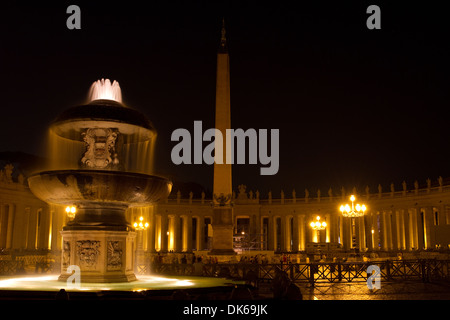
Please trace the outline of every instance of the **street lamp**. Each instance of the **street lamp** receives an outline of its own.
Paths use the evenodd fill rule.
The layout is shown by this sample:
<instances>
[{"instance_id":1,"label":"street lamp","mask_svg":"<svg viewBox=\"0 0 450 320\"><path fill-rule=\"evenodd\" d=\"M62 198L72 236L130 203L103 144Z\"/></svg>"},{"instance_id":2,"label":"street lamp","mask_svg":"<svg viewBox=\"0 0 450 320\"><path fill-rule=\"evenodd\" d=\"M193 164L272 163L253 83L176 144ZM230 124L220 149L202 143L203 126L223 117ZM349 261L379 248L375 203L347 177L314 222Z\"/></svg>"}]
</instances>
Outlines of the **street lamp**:
<instances>
[{"instance_id":1,"label":"street lamp","mask_svg":"<svg viewBox=\"0 0 450 320\"><path fill-rule=\"evenodd\" d=\"M316 219L316 221L312 221L310 224L310 227L317 232L317 242L320 242L320 231L326 229L327 225L326 221L320 222L320 216L317 216Z\"/></svg>"},{"instance_id":2,"label":"street lamp","mask_svg":"<svg viewBox=\"0 0 450 320\"><path fill-rule=\"evenodd\" d=\"M356 248L357 247L356 242L356 229L355 218L363 217L365 212L367 208L363 203L362 205L358 204L354 205L354 200L355 202L356 198L354 195L351 195L350 198L351 203L352 201L351 208L349 204L344 204L340 206L340 210L343 216L351 219L352 247L352 248Z\"/></svg>"},{"instance_id":3,"label":"street lamp","mask_svg":"<svg viewBox=\"0 0 450 320\"><path fill-rule=\"evenodd\" d=\"M356 199L354 195L351 195L350 198L351 203L352 201L351 208L349 204L344 204L340 206L340 210L343 216L346 217L353 218L360 217L364 216L364 214L367 208L363 203L362 205L358 204L354 205L354 202Z\"/></svg>"},{"instance_id":4,"label":"street lamp","mask_svg":"<svg viewBox=\"0 0 450 320\"><path fill-rule=\"evenodd\" d=\"M313 230L323 230L327 227L327 223L324 221L325 222L320 222L320 216L318 216L317 215L315 223L314 221L310 223L311 228L313 228Z\"/></svg>"},{"instance_id":5,"label":"street lamp","mask_svg":"<svg viewBox=\"0 0 450 320\"><path fill-rule=\"evenodd\" d=\"M77 211L75 206L67 206L65 209L67 215L70 221L71 221L75 218L76 212Z\"/></svg>"},{"instance_id":6,"label":"street lamp","mask_svg":"<svg viewBox=\"0 0 450 320\"><path fill-rule=\"evenodd\" d=\"M145 217L141 216L139 218L139 222L134 222L133 226L134 228L137 232L137 239L136 258L135 256L136 262L135 266L136 268L136 272L140 274L142 274L146 269L145 259L143 245L143 231L147 229L149 225L149 223L148 222L144 222L144 218Z\"/></svg>"},{"instance_id":7,"label":"street lamp","mask_svg":"<svg viewBox=\"0 0 450 320\"><path fill-rule=\"evenodd\" d=\"M139 218L140 223L136 222L133 225L135 229L139 231L140 230L146 230L148 228L149 224L148 222L143 222L144 219L141 215Z\"/></svg>"}]
</instances>

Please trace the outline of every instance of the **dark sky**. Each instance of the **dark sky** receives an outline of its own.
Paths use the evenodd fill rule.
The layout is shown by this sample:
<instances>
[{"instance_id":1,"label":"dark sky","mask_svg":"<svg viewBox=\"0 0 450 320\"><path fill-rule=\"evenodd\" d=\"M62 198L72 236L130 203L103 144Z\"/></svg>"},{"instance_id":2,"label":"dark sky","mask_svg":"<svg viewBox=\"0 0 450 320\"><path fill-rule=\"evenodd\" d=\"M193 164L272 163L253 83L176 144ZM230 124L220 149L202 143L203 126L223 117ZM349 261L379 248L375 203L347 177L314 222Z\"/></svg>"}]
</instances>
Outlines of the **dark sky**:
<instances>
[{"instance_id":1,"label":"dark sky","mask_svg":"<svg viewBox=\"0 0 450 320\"><path fill-rule=\"evenodd\" d=\"M226 20L231 69L231 103L233 128L280 129L280 169L276 176L259 176L260 165L234 165L233 177L235 189L242 183L265 196L269 188L276 197L282 188L288 195L294 187L300 197L305 187L314 193L320 187L324 196L331 185L337 194L339 186L363 188L368 184L374 193L379 182L387 192L392 181L399 190L404 179L411 189L416 178L422 185L429 176L434 182L438 176L450 177L449 61L450 51L448 16L443 7L434 3L387 2L341 1L328 2L318 1L307 5L299 1L281 2L242 1L227 2L195 1L99 2L60 2L54 3L2 4L0 24L0 70L1 80L0 151L21 151L40 155L47 126L64 109L85 101L91 83L102 77L119 81L125 103L145 113L157 127L156 167L158 173L178 180L199 182L208 188L212 187L212 165L173 165L170 158L170 151L176 143L170 141L170 135L176 128L186 128L193 133L193 120L202 120L204 129L214 127L216 55L219 42L222 15ZM81 30L68 30L66 9L72 3L81 7ZM368 30L366 9L372 3L381 7L381 30Z\"/></svg>"}]
</instances>

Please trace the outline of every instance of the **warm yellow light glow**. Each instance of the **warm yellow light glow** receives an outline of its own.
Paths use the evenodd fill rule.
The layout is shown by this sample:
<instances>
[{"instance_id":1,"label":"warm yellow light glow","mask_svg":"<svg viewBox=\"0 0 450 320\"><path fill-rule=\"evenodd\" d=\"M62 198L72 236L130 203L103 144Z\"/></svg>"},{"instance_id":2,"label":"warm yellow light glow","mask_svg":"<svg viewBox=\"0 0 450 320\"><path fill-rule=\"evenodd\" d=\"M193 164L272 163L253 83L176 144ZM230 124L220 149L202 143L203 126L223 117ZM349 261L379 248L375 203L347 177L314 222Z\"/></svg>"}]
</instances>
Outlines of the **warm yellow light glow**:
<instances>
[{"instance_id":1,"label":"warm yellow light glow","mask_svg":"<svg viewBox=\"0 0 450 320\"><path fill-rule=\"evenodd\" d=\"M351 211L349 210L351 210L349 205L347 203L345 206L345 210L347 213Z\"/></svg>"},{"instance_id":2,"label":"warm yellow light glow","mask_svg":"<svg viewBox=\"0 0 450 320\"><path fill-rule=\"evenodd\" d=\"M146 229L149 225L150 224L146 222L144 226L145 226Z\"/></svg>"},{"instance_id":3,"label":"warm yellow light glow","mask_svg":"<svg viewBox=\"0 0 450 320\"><path fill-rule=\"evenodd\" d=\"M372 228L371 233L374 234L374 230Z\"/></svg>"},{"instance_id":4,"label":"warm yellow light glow","mask_svg":"<svg viewBox=\"0 0 450 320\"><path fill-rule=\"evenodd\" d=\"M320 222L320 216L316 216L316 221L314 222L313 220L310 224L311 228L313 228L315 230L324 230L326 228L327 224L326 222Z\"/></svg>"},{"instance_id":5,"label":"warm yellow light glow","mask_svg":"<svg viewBox=\"0 0 450 320\"><path fill-rule=\"evenodd\" d=\"M364 204L363 204L361 208L363 212L365 212L367 208Z\"/></svg>"},{"instance_id":6,"label":"warm yellow light glow","mask_svg":"<svg viewBox=\"0 0 450 320\"><path fill-rule=\"evenodd\" d=\"M355 199L356 199L354 195L351 195L350 197L350 201L355 201Z\"/></svg>"},{"instance_id":7,"label":"warm yellow light glow","mask_svg":"<svg viewBox=\"0 0 450 320\"><path fill-rule=\"evenodd\" d=\"M140 229L141 228L143 228L143 223L141 221L139 224Z\"/></svg>"},{"instance_id":8,"label":"warm yellow light glow","mask_svg":"<svg viewBox=\"0 0 450 320\"><path fill-rule=\"evenodd\" d=\"M139 219L141 221L143 221L144 217L143 219L143 216L140 216Z\"/></svg>"},{"instance_id":9,"label":"warm yellow light glow","mask_svg":"<svg viewBox=\"0 0 450 320\"><path fill-rule=\"evenodd\" d=\"M138 225L136 221L133 225L135 229L136 228L137 228Z\"/></svg>"},{"instance_id":10,"label":"warm yellow light glow","mask_svg":"<svg viewBox=\"0 0 450 320\"><path fill-rule=\"evenodd\" d=\"M65 209L66 212L68 217L70 218L68 219L74 219L76 211L76 207L74 206L67 206Z\"/></svg>"},{"instance_id":11,"label":"warm yellow light glow","mask_svg":"<svg viewBox=\"0 0 450 320\"><path fill-rule=\"evenodd\" d=\"M361 210L361 206L358 204L356 204L356 210L359 211Z\"/></svg>"},{"instance_id":12,"label":"warm yellow light glow","mask_svg":"<svg viewBox=\"0 0 450 320\"><path fill-rule=\"evenodd\" d=\"M341 205L340 207L340 211L343 212L345 211L345 209L344 205Z\"/></svg>"}]
</instances>

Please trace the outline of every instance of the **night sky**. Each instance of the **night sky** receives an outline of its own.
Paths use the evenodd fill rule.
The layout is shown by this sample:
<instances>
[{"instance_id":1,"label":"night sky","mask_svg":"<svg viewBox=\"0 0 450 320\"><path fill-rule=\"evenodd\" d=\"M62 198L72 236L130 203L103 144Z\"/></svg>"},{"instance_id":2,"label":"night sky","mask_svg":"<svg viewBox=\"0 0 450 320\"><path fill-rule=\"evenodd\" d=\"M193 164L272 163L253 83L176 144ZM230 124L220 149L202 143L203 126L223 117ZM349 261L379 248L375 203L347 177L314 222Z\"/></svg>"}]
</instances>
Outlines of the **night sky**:
<instances>
[{"instance_id":1,"label":"night sky","mask_svg":"<svg viewBox=\"0 0 450 320\"><path fill-rule=\"evenodd\" d=\"M169 154L176 142L170 141L171 132L180 127L193 132L193 120L202 120L204 130L214 126L216 55L219 44L221 21L225 16L231 67L231 107L233 128L280 129L280 169L275 176L259 176L260 165L234 165L233 170L233 185L245 184L254 191L258 188L264 198L270 189L277 198L282 188L288 196L294 187L300 198L307 187L313 197L318 187L326 196L329 186L338 194L340 186L362 190L368 184L374 193L378 184L387 192L392 181L400 191L404 179L411 190L416 179L423 185L427 176L435 183L438 176L450 177L449 57L450 50L448 14L439 4L401 2L394 5L378 1L317 1L307 5L299 1L279 2L242 1L230 2L192 1L102 2L60 2L54 3L2 4L0 23L0 72L1 78L0 151L18 151L44 156L43 145L48 124L66 108L86 101L90 84L103 77L120 82L124 102L148 115L158 131L156 151L156 172L176 180L197 182L212 190L213 167L205 165L173 165ZM66 9L72 3L81 7L81 30L68 30ZM372 3L381 7L381 30L368 30L366 9Z\"/></svg>"}]
</instances>

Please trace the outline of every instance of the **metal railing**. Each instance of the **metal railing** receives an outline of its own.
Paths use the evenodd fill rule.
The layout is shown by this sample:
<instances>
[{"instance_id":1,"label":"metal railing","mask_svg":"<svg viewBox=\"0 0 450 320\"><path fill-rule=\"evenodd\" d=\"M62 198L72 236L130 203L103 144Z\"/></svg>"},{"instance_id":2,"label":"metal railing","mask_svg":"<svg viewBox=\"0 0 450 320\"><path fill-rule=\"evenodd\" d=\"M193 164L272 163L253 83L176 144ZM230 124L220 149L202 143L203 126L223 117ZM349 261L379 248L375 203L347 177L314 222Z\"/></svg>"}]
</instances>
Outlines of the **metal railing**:
<instances>
[{"instance_id":1,"label":"metal railing","mask_svg":"<svg viewBox=\"0 0 450 320\"><path fill-rule=\"evenodd\" d=\"M246 280L253 278L258 281L272 281L276 276L278 272L284 272L293 282L300 283L308 283L312 286L319 282L349 282L366 281L371 274L367 274L367 270L370 265L375 265L379 267L381 279L387 281L420 281L424 282L443 281L450 281L450 260L420 259L414 260L393 260L358 262L309 263L281 264L264 264L231 263L203 264L203 276L214 277L223 277ZM155 273L159 273L175 275L192 275L193 270L193 266L189 264L167 264L160 263L151 266L150 270Z\"/></svg>"}]
</instances>

